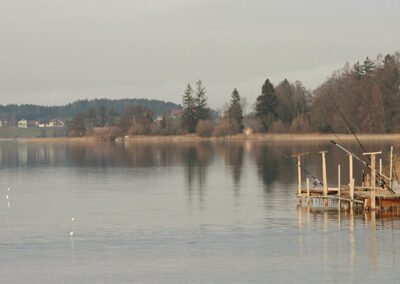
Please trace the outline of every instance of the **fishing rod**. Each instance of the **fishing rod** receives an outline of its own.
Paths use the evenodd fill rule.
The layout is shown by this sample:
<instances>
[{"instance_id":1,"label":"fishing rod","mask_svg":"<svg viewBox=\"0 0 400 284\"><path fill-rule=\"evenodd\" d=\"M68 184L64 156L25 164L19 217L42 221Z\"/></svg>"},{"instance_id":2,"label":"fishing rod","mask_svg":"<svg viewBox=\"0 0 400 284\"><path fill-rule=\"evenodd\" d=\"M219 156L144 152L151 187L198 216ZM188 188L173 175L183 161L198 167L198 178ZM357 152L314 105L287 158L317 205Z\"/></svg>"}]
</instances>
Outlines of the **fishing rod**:
<instances>
[{"instance_id":1,"label":"fishing rod","mask_svg":"<svg viewBox=\"0 0 400 284\"><path fill-rule=\"evenodd\" d=\"M365 161L355 154L349 150L348 150L339 144L332 140L331 139L331 143L332 143L342 150L348 154L352 156L358 160L362 163L364 164L364 166L370 169L370 165Z\"/></svg>"},{"instance_id":2,"label":"fishing rod","mask_svg":"<svg viewBox=\"0 0 400 284\"><path fill-rule=\"evenodd\" d=\"M323 186L323 183L317 178L309 171L303 166L301 164L299 165L298 165L307 175L313 179L313 183L314 187L319 184L322 186ZM283 155L285 159L288 159L292 157L277 146L272 143L270 144L277 149ZM271 142L264 137L263 137L266 141Z\"/></svg>"},{"instance_id":3,"label":"fishing rod","mask_svg":"<svg viewBox=\"0 0 400 284\"><path fill-rule=\"evenodd\" d=\"M350 126L350 124L349 124L341 110L339 108L335 101L332 98L332 101L335 107L339 113L341 117L345 123L347 128L348 128L355 138L358 144L364 153L367 152L355 133L355 132ZM371 161L368 155L367 158Z\"/></svg>"},{"instance_id":4,"label":"fishing rod","mask_svg":"<svg viewBox=\"0 0 400 284\"><path fill-rule=\"evenodd\" d=\"M341 145L332 140L331 139L331 143L332 143L342 150L348 154L352 156L362 163L365 167L371 171L372 171L371 166L368 162L365 161L355 154ZM381 185L386 188L393 194L395 194L395 193L392 188L391 189L383 179L384 178L388 178L379 172L377 170L375 173L376 178L380 181Z\"/></svg>"}]
</instances>

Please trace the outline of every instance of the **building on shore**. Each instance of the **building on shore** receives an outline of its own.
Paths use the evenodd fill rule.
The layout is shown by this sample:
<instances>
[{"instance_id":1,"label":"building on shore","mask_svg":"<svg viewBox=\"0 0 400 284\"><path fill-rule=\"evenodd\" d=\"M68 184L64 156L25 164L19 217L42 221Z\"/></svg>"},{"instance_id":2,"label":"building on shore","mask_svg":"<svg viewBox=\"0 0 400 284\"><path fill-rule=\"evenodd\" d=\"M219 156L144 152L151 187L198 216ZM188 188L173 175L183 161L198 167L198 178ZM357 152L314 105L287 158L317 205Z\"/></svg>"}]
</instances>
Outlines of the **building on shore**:
<instances>
[{"instance_id":1,"label":"building on shore","mask_svg":"<svg viewBox=\"0 0 400 284\"><path fill-rule=\"evenodd\" d=\"M53 119L49 121L48 127L64 127L65 125L65 124L62 120L58 119Z\"/></svg>"},{"instance_id":2,"label":"building on shore","mask_svg":"<svg viewBox=\"0 0 400 284\"><path fill-rule=\"evenodd\" d=\"M6 119L0 119L0 127L7 127L8 125L8 120Z\"/></svg>"},{"instance_id":3,"label":"building on shore","mask_svg":"<svg viewBox=\"0 0 400 284\"><path fill-rule=\"evenodd\" d=\"M28 126L28 124L27 120L23 119L21 120L19 120L18 123L18 128L27 128Z\"/></svg>"},{"instance_id":4,"label":"building on shore","mask_svg":"<svg viewBox=\"0 0 400 284\"><path fill-rule=\"evenodd\" d=\"M31 120L30 122L29 120L27 126L30 127L38 127L39 126L39 122L36 120Z\"/></svg>"},{"instance_id":5,"label":"building on shore","mask_svg":"<svg viewBox=\"0 0 400 284\"><path fill-rule=\"evenodd\" d=\"M171 116L173 119L177 119L181 117L183 113L183 110L179 110L175 109L171 111Z\"/></svg>"}]
</instances>

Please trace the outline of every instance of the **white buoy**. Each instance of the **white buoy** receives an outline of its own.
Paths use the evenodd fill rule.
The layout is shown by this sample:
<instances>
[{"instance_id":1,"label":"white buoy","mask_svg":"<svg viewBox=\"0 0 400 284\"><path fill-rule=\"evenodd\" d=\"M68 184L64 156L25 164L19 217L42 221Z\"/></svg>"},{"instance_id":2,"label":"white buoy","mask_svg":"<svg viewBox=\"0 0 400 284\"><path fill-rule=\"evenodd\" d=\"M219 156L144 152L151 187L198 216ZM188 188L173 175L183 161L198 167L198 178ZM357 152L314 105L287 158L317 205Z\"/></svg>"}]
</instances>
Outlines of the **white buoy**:
<instances>
[{"instance_id":1,"label":"white buoy","mask_svg":"<svg viewBox=\"0 0 400 284\"><path fill-rule=\"evenodd\" d=\"M74 226L74 219L72 216L71 223L71 229L70 236L73 236L74 234L73 230Z\"/></svg>"},{"instance_id":2,"label":"white buoy","mask_svg":"<svg viewBox=\"0 0 400 284\"><path fill-rule=\"evenodd\" d=\"M8 188L8 191L10 191L10 188Z\"/></svg>"},{"instance_id":3,"label":"white buoy","mask_svg":"<svg viewBox=\"0 0 400 284\"><path fill-rule=\"evenodd\" d=\"M9 199L9 195L6 195L6 199L8 200Z\"/></svg>"}]
</instances>

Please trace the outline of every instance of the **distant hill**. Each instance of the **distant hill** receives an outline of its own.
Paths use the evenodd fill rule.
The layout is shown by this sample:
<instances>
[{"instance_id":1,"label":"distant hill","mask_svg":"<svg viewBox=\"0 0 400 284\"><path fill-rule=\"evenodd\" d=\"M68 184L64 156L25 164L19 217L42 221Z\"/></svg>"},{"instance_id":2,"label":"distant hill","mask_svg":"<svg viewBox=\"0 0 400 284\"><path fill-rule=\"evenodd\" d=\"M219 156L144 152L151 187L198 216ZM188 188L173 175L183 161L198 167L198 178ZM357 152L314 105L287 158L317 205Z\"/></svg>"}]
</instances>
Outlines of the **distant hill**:
<instances>
[{"instance_id":1,"label":"distant hill","mask_svg":"<svg viewBox=\"0 0 400 284\"><path fill-rule=\"evenodd\" d=\"M21 119L34 120L38 120L42 121L57 118L68 120L79 113L87 113L89 109L93 107L97 110L102 106L106 107L107 112L112 109L121 115L125 108L132 105L140 105L149 109L156 114L160 114L164 112L169 112L173 109L181 109L180 105L170 102L166 102L158 100L140 99L121 99L117 100L103 99L95 99L93 100L81 100L62 106L44 106L27 104L19 105L10 105L4 106L0 105L0 119L7 119L12 124Z\"/></svg>"}]
</instances>

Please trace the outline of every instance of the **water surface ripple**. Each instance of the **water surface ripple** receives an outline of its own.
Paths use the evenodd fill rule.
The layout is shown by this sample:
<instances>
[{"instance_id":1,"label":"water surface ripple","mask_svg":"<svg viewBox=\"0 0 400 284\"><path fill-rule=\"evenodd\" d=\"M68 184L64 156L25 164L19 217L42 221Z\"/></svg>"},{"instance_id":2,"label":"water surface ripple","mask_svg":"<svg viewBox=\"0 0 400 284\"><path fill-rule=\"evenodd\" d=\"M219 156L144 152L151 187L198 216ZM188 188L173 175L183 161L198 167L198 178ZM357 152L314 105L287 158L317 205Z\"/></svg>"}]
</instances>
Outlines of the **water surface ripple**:
<instances>
[{"instance_id":1,"label":"water surface ripple","mask_svg":"<svg viewBox=\"0 0 400 284\"><path fill-rule=\"evenodd\" d=\"M385 216L335 210L337 205L333 201L327 211L316 201L310 209L306 204L299 206L296 198L297 182L296 162L284 158L276 147L268 143L256 142L146 143L109 144L51 143L30 143L2 141L0 147L0 283L262 283L349 283L398 282L400 261L397 257L400 253L400 219L395 213ZM338 162L343 166L342 181L348 180L346 157L332 145L320 142L283 142L278 146L287 153L312 152L303 161L308 170L321 177L321 158L318 151L326 148L329 174L328 181L333 187L337 181L336 170ZM389 144L366 144L367 150L388 150ZM361 166L355 165L356 183L360 180ZM360 152L356 144L347 144L354 152ZM69 236L73 229L75 236ZM75 220L72 228L72 216Z\"/></svg>"}]
</instances>

